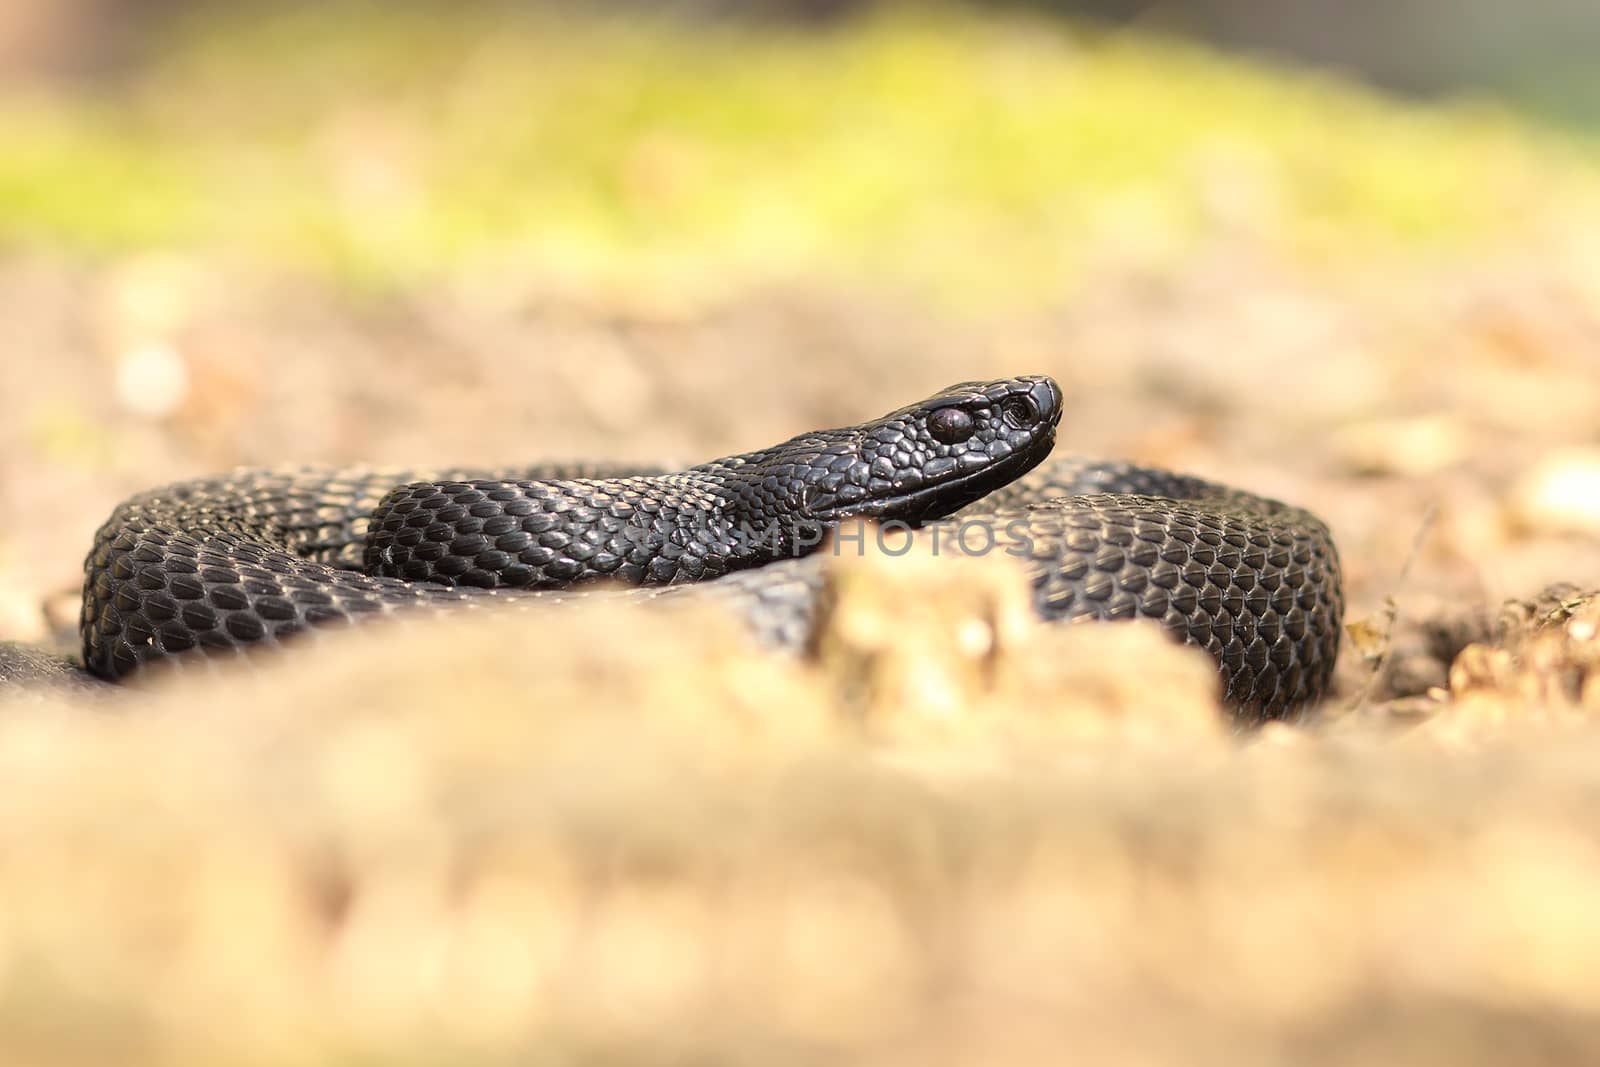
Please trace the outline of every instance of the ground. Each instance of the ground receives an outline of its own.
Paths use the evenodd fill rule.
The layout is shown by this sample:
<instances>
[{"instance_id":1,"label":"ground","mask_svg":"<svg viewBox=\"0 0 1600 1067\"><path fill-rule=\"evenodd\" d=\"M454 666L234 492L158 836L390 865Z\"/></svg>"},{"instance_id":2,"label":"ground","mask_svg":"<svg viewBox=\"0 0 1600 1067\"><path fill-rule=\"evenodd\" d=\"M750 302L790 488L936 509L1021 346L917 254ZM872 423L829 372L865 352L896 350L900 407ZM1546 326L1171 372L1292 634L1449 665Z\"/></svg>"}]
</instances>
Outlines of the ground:
<instances>
[{"instance_id":1,"label":"ground","mask_svg":"<svg viewBox=\"0 0 1600 1067\"><path fill-rule=\"evenodd\" d=\"M1582 1063L1600 1046L1592 888L1600 871L1595 585L1600 584L1600 237L1595 150L1480 102L1410 106L1328 80L1242 66L1183 46L1016 18L891 14L821 34L591 23L449 21L409 10L183 25L109 89L5 97L0 185L21 206L4 219L0 472L0 637L45 642L70 629L83 548L117 499L136 489L237 464L305 460L468 463L574 457L696 461L878 414L961 379L1048 372L1066 391L1059 449L1172 466L1296 502L1327 518L1341 549L1351 625L1333 695L1306 723L1240 732L1218 708L1206 666L1138 630L1052 632L1030 623L1008 572L839 568L836 610L813 658L790 663L750 647L720 617L585 613L327 641L244 673L164 678L110 701L14 694L0 722L0 758L13 800L0 818L0 1042L18 1062L361 1062L672 1061L1060 1062L1253 1062ZM936 591L910 610L897 582Z\"/></svg>"}]
</instances>

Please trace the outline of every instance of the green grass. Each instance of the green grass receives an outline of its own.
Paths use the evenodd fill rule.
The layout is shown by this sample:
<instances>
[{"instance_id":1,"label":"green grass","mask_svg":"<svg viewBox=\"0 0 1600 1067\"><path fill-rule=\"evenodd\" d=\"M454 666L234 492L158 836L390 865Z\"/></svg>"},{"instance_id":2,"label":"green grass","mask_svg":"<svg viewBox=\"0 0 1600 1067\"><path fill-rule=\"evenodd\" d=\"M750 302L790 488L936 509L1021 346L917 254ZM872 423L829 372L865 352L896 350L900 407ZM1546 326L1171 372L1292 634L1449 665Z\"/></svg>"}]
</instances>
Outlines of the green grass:
<instances>
[{"instance_id":1,"label":"green grass","mask_svg":"<svg viewBox=\"0 0 1600 1067\"><path fill-rule=\"evenodd\" d=\"M126 85L97 99L0 99L0 242L101 254L153 248L203 249L361 282L409 284L459 272L530 271L586 285L725 287L796 276L877 280L977 298L1058 290L1108 251L1154 259L1178 255L1221 232L1242 232L1312 261L1358 259L1379 249L1455 249L1498 238L1552 205L1587 200L1594 153L1482 104L1410 108L1334 81L1241 65L1192 46L1020 18L992 19L931 7L908 8L824 32L509 14L476 7L329 4L192 24L169 36Z\"/></svg>"}]
</instances>

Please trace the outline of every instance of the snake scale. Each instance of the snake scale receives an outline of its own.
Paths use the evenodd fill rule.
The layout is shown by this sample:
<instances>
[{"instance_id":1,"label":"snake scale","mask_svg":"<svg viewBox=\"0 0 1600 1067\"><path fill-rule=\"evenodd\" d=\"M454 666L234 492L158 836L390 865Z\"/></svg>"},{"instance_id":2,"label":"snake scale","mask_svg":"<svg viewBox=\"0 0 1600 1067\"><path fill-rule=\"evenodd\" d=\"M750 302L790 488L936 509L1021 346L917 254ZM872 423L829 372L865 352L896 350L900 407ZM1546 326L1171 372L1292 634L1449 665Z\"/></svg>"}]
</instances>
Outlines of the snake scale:
<instances>
[{"instance_id":1,"label":"snake scale","mask_svg":"<svg viewBox=\"0 0 1600 1067\"><path fill-rule=\"evenodd\" d=\"M1047 460L1062 412L1062 393L1050 378L1029 376L956 385L883 417L675 471L575 466L496 471L304 467L292 470L247 470L147 491L120 504L99 532L86 561L81 630L84 666L99 679L117 681L153 661L229 656L303 631L377 615L499 597L554 596L598 582L650 588L622 595L708 590L733 598L757 631L781 645L803 640L821 584L821 560L809 551L846 521L902 523L920 539L1000 542L1031 574L1037 611L1044 619L1155 619L1177 638L1207 650L1219 664L1228 703L1248 718L1278 718L1325 692L1337 653L1342 603L1338 558L1325 524L1301 509L1171 472L1076 458Z\"/></svg>"}]
</instances>

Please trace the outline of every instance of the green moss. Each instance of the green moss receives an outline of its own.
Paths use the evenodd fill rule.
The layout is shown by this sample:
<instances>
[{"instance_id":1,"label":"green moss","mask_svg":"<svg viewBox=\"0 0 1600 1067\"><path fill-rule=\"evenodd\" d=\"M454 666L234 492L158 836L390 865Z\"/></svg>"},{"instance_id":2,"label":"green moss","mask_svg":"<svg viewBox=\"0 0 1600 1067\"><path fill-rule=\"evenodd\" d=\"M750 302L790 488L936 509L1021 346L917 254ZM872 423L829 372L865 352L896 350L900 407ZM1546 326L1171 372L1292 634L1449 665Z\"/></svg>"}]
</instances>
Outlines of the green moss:
<instances>
[{"instance_id":1,"label":"green moss","mask_svg":"<svg viewBox=\"0 0 1600 1067\"><path fill-rule=\"evenodd\" d=\"M61 243L91 251L162 245L195 246L366 281L413 283L442 272L500 269L507 264L586 282L644 285L824 274L983 294L1057 289L1109 245L1160 257L1233 229L1307 255L1363 254L1375 245L1431 248L1491 240L1594 175L1590 153L1484 106L1405 107L1337 82L1247 66L1173 41L1089 32L1056 22L912 7L824 32L501 14L488 9L339 4L201 21L172 35L114 103L0 104L0 241Z\"/></svg>"}]
</instances>

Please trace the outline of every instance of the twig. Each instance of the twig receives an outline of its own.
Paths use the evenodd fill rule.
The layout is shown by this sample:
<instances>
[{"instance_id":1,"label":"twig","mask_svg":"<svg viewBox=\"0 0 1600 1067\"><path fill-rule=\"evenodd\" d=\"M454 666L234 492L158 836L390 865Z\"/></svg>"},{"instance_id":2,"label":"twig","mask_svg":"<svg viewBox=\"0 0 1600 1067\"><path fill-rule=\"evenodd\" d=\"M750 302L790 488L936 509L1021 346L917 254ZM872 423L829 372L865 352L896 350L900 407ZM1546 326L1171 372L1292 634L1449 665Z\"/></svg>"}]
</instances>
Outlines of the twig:
<instances>
[{"instance_id":1,"label":"twig","mask_svg":"<svg viewBox=\"0 0 1600 1067\"><path fill-rule=\"evenodd\" d=\"M1351 713L1360 713L1368 707L1392 651L1392 637L1400 612L1396 597L1406 586L1425 539L1437 517L1437 505L1430 504L1422 517L1392 591L1385 596L1382 614L1384 621L1377 643L1380 650L1374 658L1369 678L1356 698L1346 709Z\"/></svg>"}]
</instances>

